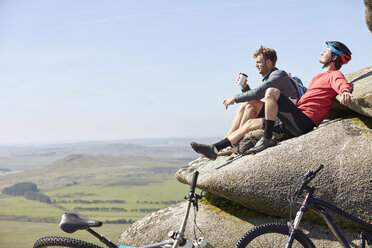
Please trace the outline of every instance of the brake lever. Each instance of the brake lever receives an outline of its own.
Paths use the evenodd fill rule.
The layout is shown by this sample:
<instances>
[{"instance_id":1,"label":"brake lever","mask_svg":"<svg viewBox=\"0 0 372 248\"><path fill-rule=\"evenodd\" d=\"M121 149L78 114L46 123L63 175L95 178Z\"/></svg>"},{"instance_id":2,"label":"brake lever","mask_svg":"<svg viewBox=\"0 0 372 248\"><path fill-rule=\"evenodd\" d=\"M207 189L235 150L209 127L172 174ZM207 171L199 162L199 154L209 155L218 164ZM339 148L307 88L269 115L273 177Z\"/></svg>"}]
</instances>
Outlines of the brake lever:
<instances>
[{"instance_id":1,"label":"brake lever","mask_svg":"<svg viewBox=\"0 0 372 248\"><path fill-rule=\"evenodd\" d=\"M195 193L194 196L194 198L192 202L194 207L196 207L196 211L198 211L198 199L200 199L203 197Z\"/></svg>"}]
</instances>

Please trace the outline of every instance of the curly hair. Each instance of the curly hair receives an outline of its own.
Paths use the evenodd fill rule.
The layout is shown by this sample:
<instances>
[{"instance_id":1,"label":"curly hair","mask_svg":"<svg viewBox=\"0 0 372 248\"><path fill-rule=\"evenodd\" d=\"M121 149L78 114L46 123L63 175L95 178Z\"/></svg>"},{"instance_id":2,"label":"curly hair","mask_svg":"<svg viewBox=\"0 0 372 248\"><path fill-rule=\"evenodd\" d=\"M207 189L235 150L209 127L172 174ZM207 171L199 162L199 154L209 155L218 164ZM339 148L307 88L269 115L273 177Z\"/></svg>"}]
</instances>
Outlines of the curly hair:
<instances>
[{"instance_id":1,"label":"curly hair","mask_svg":"<svg viewBox=\"0 0 372 248\"><path fill-rule=\"evenodd\" d=\"M272 61L273 65L274 66L275 66L277 59L277 55L275 50L271 48L266 48L261 45L261 47L254 53L253 57L255 58L260 55L262 55L266 61L267 60L270 59Z\"/></svg>"}]
</instances>

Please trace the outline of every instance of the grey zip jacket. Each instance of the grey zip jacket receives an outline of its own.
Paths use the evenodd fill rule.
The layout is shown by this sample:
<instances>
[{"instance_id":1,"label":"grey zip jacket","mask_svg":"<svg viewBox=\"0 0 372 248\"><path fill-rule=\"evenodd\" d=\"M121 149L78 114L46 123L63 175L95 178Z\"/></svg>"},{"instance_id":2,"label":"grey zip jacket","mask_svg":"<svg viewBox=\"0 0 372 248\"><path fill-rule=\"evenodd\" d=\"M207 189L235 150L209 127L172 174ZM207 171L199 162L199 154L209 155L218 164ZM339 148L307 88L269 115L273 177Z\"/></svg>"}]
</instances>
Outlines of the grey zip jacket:
<instances>
[{"instance_id":1,"label":"grey zip jacket","mask_svg":"<svg viewBox=\"0 0 372 248\"><path fill-rule=\"evenodd\" d=\"M264 98L266 90L271 87L279 89L282 93L288 97L293 98L299 99L299 96L296 87L286 72L282 70L278 70L275 66L269 73L264 76L262 80L263 84L261 84L258 88L250 89L249 86L246 87L242 90L243 92L235 96L234 99L236 103L245 102L255 99L258 100Z\"/></svg>"}]
</instances>

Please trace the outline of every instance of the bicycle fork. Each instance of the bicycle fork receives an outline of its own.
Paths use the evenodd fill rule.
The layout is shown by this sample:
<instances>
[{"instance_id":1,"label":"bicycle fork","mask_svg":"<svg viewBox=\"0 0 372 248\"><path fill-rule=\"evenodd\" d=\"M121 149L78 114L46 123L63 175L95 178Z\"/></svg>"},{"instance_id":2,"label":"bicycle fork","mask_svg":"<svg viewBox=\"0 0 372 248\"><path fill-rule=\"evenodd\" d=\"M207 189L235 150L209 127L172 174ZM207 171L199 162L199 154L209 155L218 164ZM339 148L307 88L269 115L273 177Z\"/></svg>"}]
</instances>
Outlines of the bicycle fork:
<instances>
[{"instance_id":1,"label":"bicycle fork","mask_svg":"<svg viewBox=\"0 0 372 248\"><path fill-rule=\"evenodd\" d=\"M363 232L359 234L360 242L360 247L362 248L366 247L367 243L368 245L372 245L372 237L368 234L364 232Z\"/></svg>"},{"instance_id":2,"label":"bicycle fork","mask_svg":"<svg viewBox=\"0 0 372 248\"><path fill-rule=\"evenodd\" d=\"M187 208L183 222L178 232L177 233L174 244L173 244L172 248L178 248L183 238L184 232L185 232L186 224L187 223L190 210L192 202L192 199L189 199L188 205Z\"/></svg>"},{"instance_id":3,"label":"bicycle fork","mask_svg":"<svg viewBox=\"0 0 372 248\"><path fill-rule=\"evenodd\" d=\"M305 198L301 206L299 211L296 214L296 215L295 219L293 223L289 223L289 236L287 240L285 248L291 248L295 237L296 230L298 230L303 214L306 209L309 193L307 193Z\"/></svg>"}]
</instances>

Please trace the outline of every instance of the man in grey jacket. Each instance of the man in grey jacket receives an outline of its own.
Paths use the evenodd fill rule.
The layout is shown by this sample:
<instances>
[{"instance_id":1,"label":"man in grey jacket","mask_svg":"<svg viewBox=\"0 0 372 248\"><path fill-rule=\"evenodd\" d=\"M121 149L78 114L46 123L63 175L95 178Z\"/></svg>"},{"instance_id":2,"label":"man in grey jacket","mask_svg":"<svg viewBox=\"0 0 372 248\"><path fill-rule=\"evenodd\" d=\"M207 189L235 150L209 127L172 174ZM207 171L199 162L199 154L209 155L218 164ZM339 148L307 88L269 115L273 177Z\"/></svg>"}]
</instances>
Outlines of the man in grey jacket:
<instances>
[{"instance_id":1,"label":"man in grey jacket","mask_svg":"<svg viewBox=\"0 0 372 248\"><path fill-rule=\"evenodd\" d=\"M228 110L228 106L237 103L242 103L234 120L231 128L227 136L223 140L212 145L201 144L194 142L190 143L192 147L196 152L200 153L213 160L217 158L218 151L238 143L244 136L247 130L253 130L263 128L263 122L254 118L259 118L264 117L264 102L260 101L260 99L264 98L266 89L271 88L276 88L289 98L299 99L299 95L296 87L286 72L277 69L275 66L277 59L276 51L273 49L261 46L254 54L258 71L263 76L262 83L258 88L251 90L245 82L242 87L242 93L237 95L234 97L225 99L223 103Z\"/></svg>"}]
</instances>

